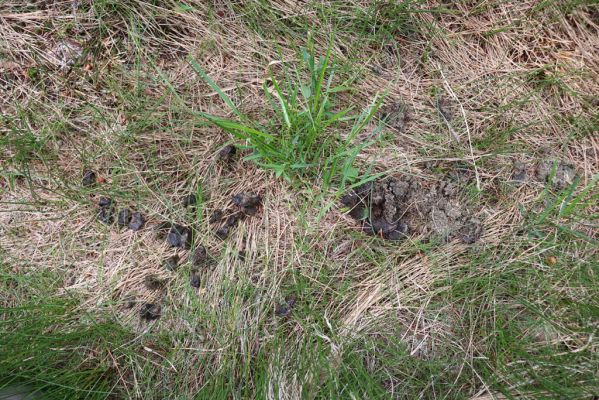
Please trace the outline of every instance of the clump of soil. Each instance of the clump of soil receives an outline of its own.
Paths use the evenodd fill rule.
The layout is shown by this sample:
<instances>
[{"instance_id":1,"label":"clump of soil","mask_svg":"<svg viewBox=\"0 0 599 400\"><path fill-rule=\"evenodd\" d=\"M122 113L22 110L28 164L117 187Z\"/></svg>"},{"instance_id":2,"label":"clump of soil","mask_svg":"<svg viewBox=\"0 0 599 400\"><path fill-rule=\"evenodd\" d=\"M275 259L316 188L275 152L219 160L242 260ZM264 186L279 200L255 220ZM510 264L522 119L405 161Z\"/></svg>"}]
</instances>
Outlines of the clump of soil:
<instances>
[{"instance_id":1,"label":"clump of soil","mask_svg":"<svg viewBox=\"0 0 599 400\"><path fill-rule=\"evenodd\" d=\"M576 176L576 170L574 166L561 160L546 159L539 162L536 169L536 177L539 181L553 184L558 190L562 190L572 184ZM554 169L555 166L554 175L551 180L551 175Z\"/></svg>"},{"instance_id":2,"label":"clump of soil","mask_svg":"<svg viewBox=\"0 0 599 400\"><path fill-rule=\"evenodd\" d=\"M98 219L102 222L108 225L112 224L114 221L114 203L112 199L105 197L101 197L98 203L99 207L98 214Z\"/></svg>"},{"instance_id":3,"label":"clump of soil","mask_svg":"<svg viewBox=\"0 0 599 400\"><path fill-rule=\"evenodd\" d=\"M129 228L134 231L138 231L142 229L145 224L145 219L143 215L139 212L134 212L132 215L128 225Z\"/></svg>"},{"instance_id":4,"label":"clump of soil","mask_svg":"<svg viewBox=\"0 0 599 400\"><path fill-rule=\"evenodd\" d=\"M380 180L360 186L342 197L341 202L350 209L349 214L355 219L362 223L362 228L367 234L380 236L389 240L400 240L411 234L421 234L438 236L446 242L457 237L466 243L474 243L482 233L482 226L479 220L472 217L471 212L462 205L459 199L459 191L456 184L447 180L432 184L421 183L414 178L405 176L398 179L390 178Z\"/></svg>"},{"instance_id":5,"label":"clump of soil","mask_svg":"<svg viewBox=\"0 0 599 400\"><path fill-rule=\"evenodd\" d=\"M169 257L164 261L164 265L166 269L173 272L177 270L179 260L179 256L175 254L175 255Z\"/></svg>"},{"instance_id":6,"label":"clump of soil","mask_svg":"<svg viewBox=\"0 0 599 400\"><path fill-rule=\"evenodd\" d=\"M173 247L179 247L188 249L191 247L193 234L191 228L177 224L171 224L169 231L166 237L167 242Z\"/></svg>"},{"instance_id":7,"label":"clump of soil","mask_svg":"<svg viewBox=\"0 0 599 400\"><path fill-rule=\"evenodd\" d=\"M404 132L406 128L407 123L409 119L408 107L400 102L395 103L389 104L381 107L380 112L380 118L389 126L395 129L400 132Z\"/></svg>"},{"instance_id":8,"label":"clump of soil","mask_svg":"<svg viewBox=\"0 0 599 400\"><path fill-rule=\"evenodd\" d=\"M250 192L236 194L232 199L233 203L238 207L243 214L247 216L251 216L255 215L259 206L261 205L262 199L260 195Z\"/></svg>"},{"instance_id":9,"label":"clump of soil","mask_svg":"<svg viewBox=\"0 0 599 400\"><path fill-rule=\"evenodd\" d=\"M161 313L161 309L160 305L152 303L144 303L141 308L140 311L140 317L143 319L150 320L154 320L160 317Z\"/></svg>"},{"instance_id":10,"label":"clump of soil","mask_svg":"<svg viewBox=\"0 0 599 400\"><path fill-rule=\"evenodd\" d=\"M220 160L224 161L225 162L229 162L233 159L235 155L237 150L235 146L233 145L227 145L220 150L219 155Z\"/></svg>"},{"instance_id":11,"label":"clump of soil","mask_svg":"<svg viewBox=\"0 0 599 400\"><path fill-rule=\"evenodd\" d=\"M85 187L90 187L94 185L96 183L97 177L95 172L91 170L85 170L83 173L82 185Z\"/></svg>"}]
</instances>

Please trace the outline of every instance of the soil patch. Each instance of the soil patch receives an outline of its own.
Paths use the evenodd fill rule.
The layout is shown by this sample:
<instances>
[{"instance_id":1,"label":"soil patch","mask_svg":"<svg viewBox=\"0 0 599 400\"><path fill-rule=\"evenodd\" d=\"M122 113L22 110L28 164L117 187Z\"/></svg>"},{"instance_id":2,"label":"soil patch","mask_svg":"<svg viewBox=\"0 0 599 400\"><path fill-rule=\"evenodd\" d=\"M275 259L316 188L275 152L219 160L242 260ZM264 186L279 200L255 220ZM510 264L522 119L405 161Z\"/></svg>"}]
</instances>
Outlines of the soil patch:
<instances>
[{"instance_id":1,"label":"soil patch","mask_svg":"<svg viewBox=\"0 0 599 400\"><path fill-rule=\"evenodd\" d=\"M565 189L567 187L572 184L576 176L576 170L574 166L560 160L548 159L544 159L537 164L536 171L536 177L538 181L543 182L551 183L559 190Z\"/></svg>"},{"instance_id":2,"label":"soil patch","mask_svg":"<svg viewBox=\"0 0 599 400\"><path fill-rule=\"evenodd\" d=\"M465 207L460 199L460 192L458 186L449 179L434 183L420 182L416 179L408 176L398 178L388 178L365 184L353 190L342 197L341 202L350 209L349 214L355 219L361 222L363 231L371 235L377 235L389 240L400 240L412 234L420 234L439 237L444 241L448 241L454 238L459 238L465 243L473 243L482 235L482 226L480 221L473 217L473 213Z\"/></svg>"}]
</instances>

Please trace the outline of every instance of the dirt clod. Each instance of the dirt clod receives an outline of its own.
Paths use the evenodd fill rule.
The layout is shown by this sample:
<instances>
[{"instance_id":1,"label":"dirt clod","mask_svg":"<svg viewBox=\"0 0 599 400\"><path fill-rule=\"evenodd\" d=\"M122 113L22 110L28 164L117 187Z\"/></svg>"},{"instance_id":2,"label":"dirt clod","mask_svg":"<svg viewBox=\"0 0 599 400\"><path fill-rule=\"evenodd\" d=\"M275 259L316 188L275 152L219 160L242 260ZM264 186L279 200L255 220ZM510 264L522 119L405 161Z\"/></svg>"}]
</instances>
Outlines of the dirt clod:
<instances>
[{"instance_id":1,"label":"dirt clod","mask_svg":"<svg viewBox=\"0 0 599 400\"><path fill-rule=\"evenodd\" d=\"M409 117L407 106L399 102L397 102L381 107L380 114L381 119L389 126L395 129L400 132L404 132L408 121Z\"/></svg>"},{"instance_id":2,"label":"dirt clod","mask_svg":"<svg viewBox=\"0 0 599 400\"><path fill-rule=\"evenodd\" d=\"M482 222L476 218L472 218L466 222L460 229L458 233L463 243L468 244L473 244L479 239L482 234Z\"/></svg>"},{"instance_id":3,"label":"dirt clod","mask_svg":"<svg viewBox=\"0 0 599 400\"><path fill-rule=\"evenodd\" d=\"M143 319L150 320L154 320L160 317L161 313L161 309L160 305L152 303L144 303L141 308L140 311L140 317Z\"/></svg>"},{"instance_id":4,"label":"dirt clod","mask_svg":"<svg viewBox=\"0 0 599 400\"><path fill-rule=\"evenodd\" d=\"M389 240L401 240L413 233L439 236L444 240L449 240L455 237L460 237L464 242L472 243L478 239L482 232L482 225L471 218L471 213L461 204L459 199L460 191L458 186L450 180L445 180L432 184L421 182L411 177L402 177L397 179L393 178L384 179L363 185L344 195L340 200L345 206L350 208L349 213L353 218L361 222L363 231L371 235L380 236Z\"/></svg>"},{"instance_id":5,"label":"dirt clod","mask_svg":"<svg viewBox=\"0 0 599 400\"><path fill-rule=\"evenodd\" d=\"M173 247L190 248L192 240L192 230L188 227L176 224L172 224L166 238L167 242Z\"/></svg>"},{"instance_id":6,"label":"dirt clod","mask_svg":"<svg viewBox=\"0 0 599 400\"><path fill-rule=\"evenodd\" d=\"M175 255L169 257L164 261L164 265L166 269L173 272L177 270L179 260L179 256L175 254Z\"/></svg>"},{"instance_id":7,"label":"dirt clod","mask_svg":"<svg viewBox=\"0 0 599 400\"><path fill-rule=\"evenodd\" d=\"M568 163L558 160L546 159L539 162L536 169L536 177L539 181L544 182L552 183L558 190L562 190L572 184L576 176L576 171L574 166ZM551 180L551 182L549 182L554 169L555 169L554 175Z\"/></svg>"},{"instance_id":8,"label":"dirt clod","mask_svg":"<svg viewBox=\"0 0 599 400\"><path fill-rule=\"evenodd\" d=\"M131 220L132 214L130 210L128 209L123 209L119 211L117 221L118 225L122 227L128 225Z\"/></svg>"},{"instance_id":9,"label":"dirt clod","mask_svg":"<svg viewBox=\"0 0 599 400\"><path fill-rule=\"evenodd\" d=\"M248 192L246 193L241 193L233 196L232 200L235 205L238 206L241 211L244 215L251 216L256 215L257 209L260 205L262 201L261 196L254 193Z\"/></svg>"},{"instance_id":10,"label":"dirt clod","mask_svg":"<svg viewBox=\"0 0 599 400\"><path fill-rule=\"evenodd\" d=\"M233 145L228 145L224 147L219 151L219 157L222 161L227 162L231 161L235 155L237 150L235 146Z\"/></svg>"},{"instance_id":11,"label":"dirt clod","mask_svg":"<svg viewBox=\"0 0 599 400\"><path fill-rule=\"evenodd\" d=\"M93 186L96 182L97 177L95 172L91 170L85 170L83 174L82 185L85 187L89 187Z\"/></svg>"},{"instance_id":12,"label":"dirt clod","mask_svg":"<svg viewBox=\"0 0 599 400\"><path fill-rule=\"evenodd\" d=\"M135 231L138 231L142 229L145 224L145 219L143 215L139 212L134 212L131 217L129 224L128 222L128 226L131 230Z\"/></svg>"}]
</instances>

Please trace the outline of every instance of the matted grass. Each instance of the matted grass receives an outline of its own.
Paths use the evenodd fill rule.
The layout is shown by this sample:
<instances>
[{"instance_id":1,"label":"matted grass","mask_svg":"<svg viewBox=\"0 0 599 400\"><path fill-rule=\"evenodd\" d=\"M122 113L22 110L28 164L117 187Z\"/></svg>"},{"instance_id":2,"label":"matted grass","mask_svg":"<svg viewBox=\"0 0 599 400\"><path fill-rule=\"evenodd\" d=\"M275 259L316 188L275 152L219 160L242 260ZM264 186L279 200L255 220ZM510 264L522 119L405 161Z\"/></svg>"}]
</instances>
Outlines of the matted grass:
<instances>
[{"instance_id":1,"label":"matted grass","mask_svg":"<svg viewBox=\"0 0 599 400\"><path fill-rule=\"evenodd\" d=\"M86 2L0 2L0 395L16 388L47 398L270 398L407 398L481 399L502 398L593 398L599 396L597 346L599 313L598 262L599 86L599 11L593 1L335 1L287 2L105 1ZM338 201L345 186L380 176L413 176L426 188L443 180L458 184L460 204L468 204L485 229L473 245L420 234L397 243L366 235ZM190 251L171 249L154 229L163 220L195 227L195 243L206 246L211 261L199 271L200 288L190 286ZM208 219L216 209L234 210L230 197L246 190L260 193L264 201L257 215L244 219L225 240L218 239ZM204 117L208 115L262 128L281 139L272 165L257 165L255 142L230 135ZM310 74L320 70L303 68L302 47L323 58L330 47L331 80L325 110L335 124L321 123ZM106 196L147 216L146 228L138 232L106 226L96 219L98 197ZM557 161L548 176L563 179L562 164L571 165L577 177L557 186L538 177L541 161ZM377 104L376 98L384 102L355 136L346 117ZM151 323L138 317L143 302L160 303L163 315ZM232 164L219 159L219 150L232 142L239 150ZM83 170L92 169L103 179L93 187L82 187ZM143 284L150 274L165 280L164 288L153 291ZM182 258L176 272L164 268L164 259L176 253ZM195 209L181 207L181 198L192 192L199 199ZM523 163L527 182L514 182L515 162ZM336 176L329 161L349 159L351 163ZM288 173L294 164L310 164L306 173ZM284 304L293 304L288 315L280 311Z\"/></svg>"}]
</instances>

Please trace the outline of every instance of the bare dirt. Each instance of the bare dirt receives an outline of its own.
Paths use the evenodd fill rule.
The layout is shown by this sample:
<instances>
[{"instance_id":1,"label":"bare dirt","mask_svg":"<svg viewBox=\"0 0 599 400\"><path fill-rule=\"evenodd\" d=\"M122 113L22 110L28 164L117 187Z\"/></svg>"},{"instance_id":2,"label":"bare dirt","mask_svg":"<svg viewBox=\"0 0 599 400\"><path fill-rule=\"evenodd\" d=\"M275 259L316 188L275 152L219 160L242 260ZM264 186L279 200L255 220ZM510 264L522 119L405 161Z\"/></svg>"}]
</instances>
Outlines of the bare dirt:
<instances>
[{"instance_id":1,"label":"bare dirt","mask_svg":"<svg viewBox=\"0 0 599 400\"><path fill-rule=\"evenodd\" d=\"M573 183L576 176L576 168L571 164L563 161L548 158L542 160L538 163L535 171L537 180L541 182L545 182L553 184L558 190L564 189Z\"/></svg>"},{"instance_id":2,"label":"bare dirt","mask_svg":"<svg viewBox=\"0 0 599 400\"><path fill-rule=\"evenodd\" d=\"M415 177L403 176L398 178L388 178L366 184L345 195L341 200L344 205L350 208L349 214L361 223L363 231L371 235L377 235L389 240L400 240L410 235L421 234L437 237L444 241L457 238L466 243L473 243L482 235L482 224L464 204L460 199L460 191L457 185L450 180L443 180L432 184L418 181Z\"/></svg>"}]
</instances>

